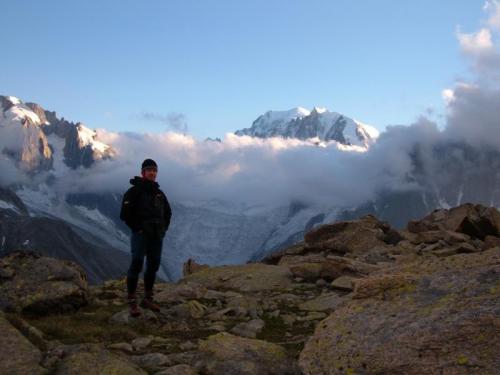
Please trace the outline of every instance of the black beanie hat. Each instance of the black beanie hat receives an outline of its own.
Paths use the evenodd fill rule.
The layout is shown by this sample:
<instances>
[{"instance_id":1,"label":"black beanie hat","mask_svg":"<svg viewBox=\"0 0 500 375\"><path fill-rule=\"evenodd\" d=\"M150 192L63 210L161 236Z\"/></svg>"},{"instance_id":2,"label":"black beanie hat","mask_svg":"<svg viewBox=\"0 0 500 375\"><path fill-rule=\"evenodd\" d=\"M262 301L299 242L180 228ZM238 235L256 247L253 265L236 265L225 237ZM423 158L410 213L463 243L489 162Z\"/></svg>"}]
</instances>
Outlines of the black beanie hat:
<instances>
[{"instance_id":1,"label":"black beanie hat","mask_svg":"<svg viewBox=\"0 0 500 375\"><path fill-rule=\"evenodd\" d=\"M157 165L155 161L151 159L145 159L142 164L141 169L144 170L146 168L157 168Z\"/></svg>"}]
</instances>

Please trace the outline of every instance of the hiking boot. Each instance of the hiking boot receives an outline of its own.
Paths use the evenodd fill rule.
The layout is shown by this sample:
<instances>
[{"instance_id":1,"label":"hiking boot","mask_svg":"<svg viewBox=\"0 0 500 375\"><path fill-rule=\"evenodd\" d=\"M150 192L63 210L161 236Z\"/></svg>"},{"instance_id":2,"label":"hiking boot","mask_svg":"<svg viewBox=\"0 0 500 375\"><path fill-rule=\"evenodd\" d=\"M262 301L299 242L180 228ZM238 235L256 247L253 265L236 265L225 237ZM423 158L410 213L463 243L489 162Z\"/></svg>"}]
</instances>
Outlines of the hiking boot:
<instances>
[{"instance_id":1,"label":"hiking boot","mask_svg":"<svg viewBox=\"0 0 500 375\"><path fill-rule=\"evenodd\" d=\"M146 292L146 294L142 301L140 305L141 307L146 308L152 311L156 312L160 312L160 306L156 304L153 300L153 298L152 293L150 293Z\"/></svg>"},{"instance_id":2,"label":"hiking boot","mask_svg":"<svg viewBox=\"0 0 500 375\"><path fill-rule=\"evenodd\" d=\"M130 295L128 296L129 312L132 317L139 317L141 314L141 312L137 303L137 301L135 295Z\"/></svg>"}]
</instances>

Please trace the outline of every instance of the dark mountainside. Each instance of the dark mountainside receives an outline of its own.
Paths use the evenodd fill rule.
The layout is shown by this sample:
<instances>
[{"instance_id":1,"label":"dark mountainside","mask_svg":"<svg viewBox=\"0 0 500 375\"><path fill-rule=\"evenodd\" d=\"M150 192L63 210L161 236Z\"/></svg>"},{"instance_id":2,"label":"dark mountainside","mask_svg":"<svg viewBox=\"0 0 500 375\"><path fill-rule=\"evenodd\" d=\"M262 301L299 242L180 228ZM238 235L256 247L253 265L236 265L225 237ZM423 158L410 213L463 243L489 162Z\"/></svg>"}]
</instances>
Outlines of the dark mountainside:
<instances>
[{"instance_id":1,"label":"dark mountainside","mask_svg":"<svg viewBox=\"0 0 500 375\"><path fill-rule=\"evenodd\" d=\"M0 256L4 256L16 250L28 251L35 250L47 256L74 261L83 267L87 275L88 281L92 284L100 283L108 279L122 277L127 269L129 260L128 254L103 244L89 233L81 229L76 230L68 223L59 219L44 217L31 217L22 201L12 190L0 187L0 200L11 206L0 206Z\"/></svg>"},{"instance_id":2,"label":"dark mountainside","mask_svg":"<svg viewBox=\"0 0 500 375\"><path fill-rule=\"evenodd\" d=\"M0 259L0 321L1 331L0 373L19 374L269 374L405 374L498 374L500 362L500 212L491 207L465 204L449 210L436 210L421 219L409 222L404 230L398 230L370 215L351 221L342 221L320 226L307 232L302 242L268 256L263 261L244 265L211 267L188 261L184 267L184 277L176 283L158 283L155 297L162 309L159 314L143 310L142 318L134 319L129 316L125 301L124 279L108 281L101 285L88 286L86 274L79 265L29 252L15 252Z\"/></svg>"}]
</instances>

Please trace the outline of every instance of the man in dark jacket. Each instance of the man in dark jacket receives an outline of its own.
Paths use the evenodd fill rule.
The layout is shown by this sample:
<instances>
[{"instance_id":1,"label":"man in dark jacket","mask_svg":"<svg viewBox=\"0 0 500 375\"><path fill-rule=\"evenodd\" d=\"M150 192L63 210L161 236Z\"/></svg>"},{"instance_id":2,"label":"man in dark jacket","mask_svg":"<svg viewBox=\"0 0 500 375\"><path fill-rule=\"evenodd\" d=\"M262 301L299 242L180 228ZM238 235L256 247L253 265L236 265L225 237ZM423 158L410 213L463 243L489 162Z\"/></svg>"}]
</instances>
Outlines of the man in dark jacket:
<instances>
[{"instance_id":1,"label":"man in dark jacket","mask_svg":"<svg viewBox=\"0 0 500 375\"><path fill-rule=\"evenodd\" d=\"M141 313L136 301L136 292L139 276L146 257L146 268L144 274L144 283L145 295L140 306L155 311L160 311L159 307L153 300L153 288L157 272L160 264L163 239L170 223L171 217L171 208L167 198L156 181L157 171L157 163L151 159L146 159L142 164L141 178L137 176L129 181L133 186L126 192L123 198L120 217L131 228L131 244L132 260L127 275L128 302L131 316L139 316Z\"/></svg>"}]
</instances>

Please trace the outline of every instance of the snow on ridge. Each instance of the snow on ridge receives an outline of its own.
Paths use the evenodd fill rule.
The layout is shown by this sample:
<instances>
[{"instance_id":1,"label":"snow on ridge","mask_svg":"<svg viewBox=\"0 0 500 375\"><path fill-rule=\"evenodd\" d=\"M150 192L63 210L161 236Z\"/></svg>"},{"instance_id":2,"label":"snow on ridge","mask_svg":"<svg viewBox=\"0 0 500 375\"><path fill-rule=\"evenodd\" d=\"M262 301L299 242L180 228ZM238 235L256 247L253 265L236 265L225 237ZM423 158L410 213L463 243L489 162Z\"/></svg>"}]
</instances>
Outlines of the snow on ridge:
<instances>
[{"instance_id":1,"label":"snow on ridge","mask_svg":"<svg viewBox=\"0 0 500 375\"><path fill-rule=\"evenodd\" d=\"M110 148L110 146L103 143L95 139L97 136L97 132L87 127L80 123L77 127L78 136L83 146L91 145L92 149L100 152L104 152Z\"/></svg>"},{"instance_id":2,"label":"snow on ridge","mask_svg":"<svg viewBox=\"0 0 500 375\"><path fill-rule=\"evenodd\" d=\"M296 107L289 110L280 111L276 111L272 110L266 112L264 116L270 123L277 121L283 121L287 122L294 119L304 117L310 115L310 111L302 107Z\"/></svg>"},{"instance_id":3,"label":"snow on ridge","mask_svg":"<svg viewBox=\"0 0 500 375\"><path fill-rule=\"evenodd\" d=\"M13 204L2 200L0 200L0 209L8 209L12 210L17 213L19 213L19 209Z\"/></svg>"},{"instance_id":4,"label":"snow on ridge","mask_svg":"<svg viewBox=\"0 0 500 375\"><path fill-rule=\"evenodd\" d=\"M14 96L5 96L6 100L7 100L14 105L17 105L22 104L21 100L18 98Z\"/></svg>"},{"instance_id":5,"label":"snow on ridge","mask_svg":"<svg viewBox=\"0 0 500 375\"><path fill-rule=\"evenodd\" d=\"M20 100L14 97L6 97L8 98L12 98L16 99L10 102L14 105L4 112L4 117L7 122L16 122L23 123L23 121L29 119L31 123L36 125L40 125L41 121L38 115L34 112L27 106L23 104Z\"/></svg>"},{"instance_id":6,"label":"snow on ridge","mask_svg":"<svg viewBox=\"0 0 500 375\"><path fill-rule=\"evenodd\" d=\"M376 128L371 125L366 124L354 119L353 121L359 126L364 129L369 136L369 137L373 139L377 139L379 137L380 133Z\"/></svg>"},{"instance_id":7,"label":"snow on ridge","mask_svg":"<svg viewBox=\"0 0 500 375\"><path fill-rule=\"evenodd\" d=\"M316 105L313 109L313 111L317 112L319 114L323 113L328 112L328 109L325 107L316 107Z\"/></svg>"}]
</instances>

